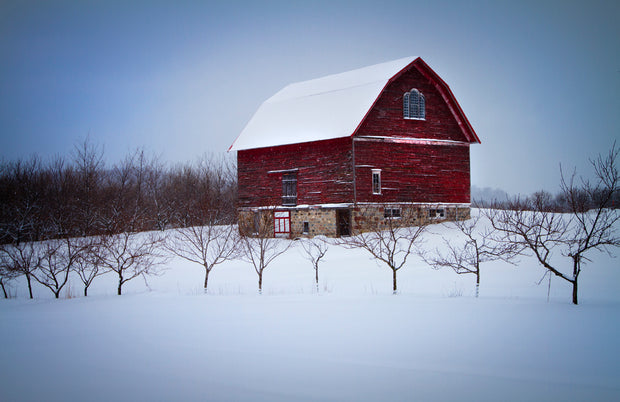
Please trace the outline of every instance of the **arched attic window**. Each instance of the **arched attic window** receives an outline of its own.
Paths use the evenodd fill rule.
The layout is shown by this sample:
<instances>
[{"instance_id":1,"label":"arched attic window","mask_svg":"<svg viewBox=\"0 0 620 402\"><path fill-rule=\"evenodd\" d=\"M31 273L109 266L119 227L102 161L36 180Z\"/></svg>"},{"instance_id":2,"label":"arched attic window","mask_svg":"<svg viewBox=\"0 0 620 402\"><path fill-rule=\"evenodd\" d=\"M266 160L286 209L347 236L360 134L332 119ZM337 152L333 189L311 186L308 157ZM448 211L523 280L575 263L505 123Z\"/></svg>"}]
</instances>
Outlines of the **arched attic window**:
<instances>
[{"instance_id":1,"label":"arched attic window","mask_svg":"<svg viewBox=\"0 0 620 402\"><path fill-rule=\"evenodd\" d=\"M423 94L414 88L409 92L405 93L403 97L403 117L406 119L425 119L425 98Z\"/></svg>"}]
</instances>

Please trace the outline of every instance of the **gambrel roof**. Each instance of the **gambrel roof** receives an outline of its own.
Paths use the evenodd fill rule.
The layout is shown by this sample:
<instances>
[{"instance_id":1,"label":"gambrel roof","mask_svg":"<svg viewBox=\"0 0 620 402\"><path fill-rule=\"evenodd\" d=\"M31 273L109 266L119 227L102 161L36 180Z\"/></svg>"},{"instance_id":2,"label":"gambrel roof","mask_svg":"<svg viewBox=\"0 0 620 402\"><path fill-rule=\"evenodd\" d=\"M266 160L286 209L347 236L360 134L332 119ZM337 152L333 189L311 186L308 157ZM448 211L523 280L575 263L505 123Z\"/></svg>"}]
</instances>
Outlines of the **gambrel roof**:
<instances>
[{"instance_id":1,"label":"gambrel roof","mask_svg":"<svg viewBox=\"0 0 620 402\"><path fill-rule=\"evenodd\" d=\"M480 142L474 131L447 85L421 58L408 57L342 73L288 85L263 103L228 150L241 150L340 138L354 135L356 131L386 86L405 71L415 67L435 85L450 108L469 142Z\"/></svg>"}]
</instances>

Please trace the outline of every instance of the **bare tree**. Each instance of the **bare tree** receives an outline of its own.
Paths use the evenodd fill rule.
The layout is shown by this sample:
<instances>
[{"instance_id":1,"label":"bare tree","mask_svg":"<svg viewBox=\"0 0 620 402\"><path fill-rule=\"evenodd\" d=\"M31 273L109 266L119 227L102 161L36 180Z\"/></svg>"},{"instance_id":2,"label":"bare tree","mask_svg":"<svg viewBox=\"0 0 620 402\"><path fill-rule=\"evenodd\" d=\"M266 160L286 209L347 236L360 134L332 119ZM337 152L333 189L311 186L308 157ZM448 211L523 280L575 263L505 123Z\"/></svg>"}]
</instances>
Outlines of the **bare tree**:
<instances>
[{"instance_id":1,"label":"bare tree","mask_svg":"<svg viewBox=\"0 0 620 402\"><path fill-rule=\"evenodd\" d=\"M215 266L224 262L237 256L239 248L238 232L236 226L230 225L218 225L216 220L211 220L204 225L181 228L170 231L166 240L165 245L166 249L175 255L180 257L188 261L200 264L205 269L204 290L206 294L207 290L209 275Z\"/></svg>"},{"instance_id":2,"label":"bare tree","mask_svg":"<svg viewBox=\"0 0 620 402\"><path fill-rule=\"evenodd\" d=\"M171 182L176 196L177 218L181 228L168 232L165 246L171 253L187 260L201 265L205 269L204 290L207 291L209 275L215 266L227 260L237 257L239 249L238 232L230 213L232 206L228 200L230 180L228 165L224 161L209 155L204 155L193 164L180 167L173 172Z\"/></svg>"},{"instance_id":3,"label":"bare tree","mask_svg":"<svg viewBox=\"0 0 620 402\"><path fill-rule=\"evenodd\" d=\"M558 253L561 255L569 224L567 217L554 211L554 204L552 196L545 192L538 192L525 199L517 197L484 211L494 229L498 230L499 235L496 239L508 245L513 245L523 253L532 253L537 260L545 269L567 281L573 284L574 278L562 272L553 257Z\"/></svg>"},{"instance_id":4,"label":"bare tree","mask_svg":"<svg viewBox=\"0 0 620 402\"><path fill-rule=\"evenodd\" d=\"M39 245L32 242L22 242L18 243L12 243L0 245L0 252L3 256L3 260L6 265L8 270L14 273L25 276L27 284L30 299L33 299L32 282L33 274L39 265L41 256L39 250Z\"/></svg>"},{"instance_id":5,"label":"bare tree","mask_svg":"<svg viewBox=\"0 0 620 402\"><path fill-rule=\"evenodd\" d=\"M161 250L163 239L161 233L148 232L144 233L138 233L148 228L146 224L148 211L144 201L146 176L150 165L142 150L137 150L124 160L120 165L116 166L108 177L108 183L104 227L104 233L98 237L97 258L103 268L115 272L118 277L117 295L122 295L122 286L129 281L140 276L154 275L158 273L157 266L165 260Z\"/></svg>"},{"instance_id":6,"label":"bare tree","mask_svg":"<svg viewBox=\"0 0 620 402\"><path fill-rule=\"evenodd\" d=\"M443 247L435 249L434 253L430 254L425 250L421 255L426 262L436 269L447 267L452 269L458 274L470 274L475 275L476 281L475 296L479 297L480 277L480 265L487 262L501 260L511 263L514 258L519 254L520 250L517 243L503 242L495 240L496 235L495 230L486 226L481 227L480 221L483 215L479 214L467 220L457 220L446 225L456 227L464 241L460 242L456 241L454 236L443 237Z\"/></svg>"},{"instance_id":7,"label":"bare tree","mask_svg":"<svg viewBox=\"0 0 620 402\"><path fill-rule=\"evenodd\" d=\"M315 271L315 282L317 293L319 290L319 264L321 259L323 259L327 252L329 243L322 236L319 236L308 239L300 239L299 241L301 244L304 251L304 256L307 260L311 262Z\"/></svg>"},{"instance_id":8,"label":"bare tree","mask_svg":"<svg viewBox=\"0 0 620 402\"><path fill-rule=\"evenodd\" d=\"M61 291L67 283L72 268L84 248L81 243L81 239L73 238L66 238L64 239L53 239L42 242L39 246L41 255L39 259L39 263L37 268L32 274L35 280L52 291L52 292L58 300Z\"/></svg>"},{"instance_id":9,"label":"bare tree","mask_svg":"<svg viewBox=\"0 0 620 402\"><path fill-rule=\"evenodd\" d=\"M21 274L15 270L12 262L8 255L2 252L2 248L0 245L0 286L2 289L5 300L9 298L9 293L7 290L9 283Z\"/></svg>"},{"instance_id":10,"label":"bare tree","mask_svg":"<svg viewBox=\"0 0 620 402\"><path fill-rule=\"evenodd\" d=\"M163 239L158 233L138 233L124 232L100 236L99 241L101 245L98 249L97 257L102 267L116 273L118 277L117 295L122 295L122 286L129 281L140 276L156 275L160 272L157 269L158 265L164 262L163 256L160 251Z\"/></svg>"},{"instance_id":11,"label":"bare tree","mask_svg":"<svg viewBox=\"0 0 620 402\"><path fill-rule=\"evenodd\" d=\"M99 242L100 237L89 237L84 240L82 251L76 259L73 265L73 271L77 274L84 286L83 293L85 297L88 296L88 290L94 279L110 271L104 267L101 260L101 256L104 254L103 245Z\"/></svg>"},{"instance_id":12,"label":"bare tree","mask_svg":"<svg viewBox=\"0 0 620 402\"><path fill-rule=\"evenodd\" d=\"M393 293L397 294L397 273L406 263L411 253L415 251L414 246L418 246L430 221L424 215L422 210L416 207L406 206L395 207L391 206L384 206L384 219L376 218L376 207L369 208L364 207L360 209L361 220L365 223L364 231L356 236L340 238L339 243L348 248L360 248L371 254L373 258L382 262L392 270L393 282Z\"/></svg>"},{"instance_id":13,"label":"bare tree","mask_svg":"<svg viewBox=\"0 0 620 402\"><path fill-rule=\"evenodd\" d=\"M569 213L559 214L557 201L549 193L539 192L525 200L515 199L496 209L489 210L488 215L494 227L504 234L504 241L510 242L532 253L544 268L572 285L572 303L578 305L578 281L584 261L588 261L587 254L594 250L610 252L613 248L620 246L620 238L616 227L620 218L619 211L614 203L618 193L620 178L618 174L617 159L619 151L614 144L606 157L601 156L591 161L595 175L595 181L591 182L583 178L578 181L575 173L567 180L562 173L561 187L562 191L562 209L567 209ZM552 258L554 251L559 251L561 255L568 257L572 260L572 273L563 272Z\"/></svg>"},{"instance_id":14,"label":"bare tree","mask_svg":"<svg viewBox=\"0 0 620 402\"><path fill-rule=\"evenodd\" d=\"M577 181L575 172L567 181L562 173L561 188L569 208L570 214L572 215L566 241L568 250L565 254L572 259L573 270L571 283L573 284L572 298L573 304L578 304L578 279L584 262L590 260L586 257L592 250L603 251L610 253L613 248L620 246L620 236L617 231L617 224L620 219L620 211L614 201L620 192L620 178L617 163L619 151L615 143L604 158L601 154L595 159L590 161L595 174L594 182L582 178Z\"/></svg>"},{"instance_id":15,"label":"bare tree","mask_svg":"<svg viewBox=\"0 0 620 402\"><path fill-rule=\"evenodd\" d=\"M259 216L254 233L250 235L251 231L241 228L241 232L242 258L252 264L258 276L258 287L259 293L262 293L262 286L263 274L267 267L279 256L286 252L292 246L292 242L288 240L271 237L273 234L273 224L270 218L271 211L264 211Z\"/></svg>"}]
</instances>

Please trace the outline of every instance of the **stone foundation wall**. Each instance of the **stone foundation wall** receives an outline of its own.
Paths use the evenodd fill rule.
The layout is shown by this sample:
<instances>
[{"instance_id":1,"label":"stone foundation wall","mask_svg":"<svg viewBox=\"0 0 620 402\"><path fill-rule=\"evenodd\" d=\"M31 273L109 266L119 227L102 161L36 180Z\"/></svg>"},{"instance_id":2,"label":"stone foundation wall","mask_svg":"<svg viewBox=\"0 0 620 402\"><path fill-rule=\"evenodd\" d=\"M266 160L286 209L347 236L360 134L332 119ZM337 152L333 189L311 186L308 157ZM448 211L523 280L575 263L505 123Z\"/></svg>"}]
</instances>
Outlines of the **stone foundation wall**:
<instances>
[{"instance_id":1,"label":"stone foundation wall","mask_svg":"<svg viewBox=\"0 0 620 402\"><path fill-rule=\"evenodd\" d=\"M318 235L322 235L330 237L337 237L336 216L336 209L326 209L318 208L316 209L299 209L291 211L291 237L313 237ZM303 233L304 222L308 222L308 233Z\"/></svg>"},{"instance_id":2,"label":"stone foundation wall","mask_svg":"<svg viewBox=\"0 0 620 402\"><path fill-rule=\"evenodd\" d=\"M378 206L374 205L351 207L350 229L352 234L356 234L367 231L376 230L376 228L385 229L391 226L416 226L423 222L430 223L439 223L444 221L463 220L470 218L470 208L458 206L410 205L396 205ZM306 208L294 209L290 208L290 238L305 237L313 237L319 235L334 237L338 236L337 208ZM267 237L274 237L274 221L273 217L274 209L263 209L255 210L245 209L239 211L239 230L244 235L255 236L261 234ZM389 218L384 217L386 208L396 209L400 211L400 216ZM304 234L304 222L308 222L308 232Z\"/></svg>"},{"instance_id":3,"label":"stone foundation wall","mask_svg":"<svg viewBox=\"0 0 620 402\"><path fill-rule=\"evenodd\" d=\"M469 207L453 207L451 208L447 208L447 211L446 220L454 221L457 220L467 220L471 218L471 214L470 213L471 211Z\"/></svg>"},{"instance_id":4,"label":"stone foundation wall","mask_svg":"<svg viewBox=\"0 0 620 402\"><path fill-rule=\"evenodd\" d=\"M458 219L462 220L470 218L470 207L445 206L407 205L396 205L378 206L371 205L352 208L352 233L357 234L363 232L379 229L384 230L390 227L401 227L414 226L424 223L439 223L445 221L452 221ZM400 211L400 216L390 218L386 218L385 211L386 208L396 209ZM431 209L434 212L431 218Z\"/></svg>"},{"instance_id":5,"label":"stone foundation wall","mask_svg":"<svg viewBox=\"0 0 620 402\"><path fill-rule=\"evenodd\" d=\"M385 218L385 206L363 206L352 209L352 233L355 234L376 230L377 228L383 230L387 229L391 226L396 227L415 226L419 224L421 217L424 213L421 208L414 206L390 206L390 208L395 208L400 210L400 216L391 218Z\"/></svg>"},{"instance_id":6,"label":"stone foundation wall","mask_svg":"<svg viewBox=\"0 0 620 402\"><path fill-rule=\"evenodd\" d=\"M274 237L274 227L273 210L238 210L238 225L240 233L245 236L256 236L261 235L267 237Z\"/></svg>"}]
</instances>

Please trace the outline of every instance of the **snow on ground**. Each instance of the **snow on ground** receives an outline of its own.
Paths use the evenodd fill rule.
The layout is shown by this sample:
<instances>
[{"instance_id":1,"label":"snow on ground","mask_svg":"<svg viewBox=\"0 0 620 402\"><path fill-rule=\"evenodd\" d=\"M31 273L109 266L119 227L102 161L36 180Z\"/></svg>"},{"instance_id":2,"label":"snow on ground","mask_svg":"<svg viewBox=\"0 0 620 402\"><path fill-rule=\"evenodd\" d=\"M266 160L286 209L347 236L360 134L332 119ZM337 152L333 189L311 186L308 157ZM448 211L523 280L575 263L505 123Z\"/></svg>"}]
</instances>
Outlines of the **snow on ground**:
<instances>
[{"instance_id":1,"label":"snow on ground","mask_svg":"<svg viewBox=\"0 0 620 402\"><path fill-rule=\"evenodd\" d=\"M127 283L123 296L116 296L115 278L111 275L97 279L85 299L74 279L64 299L54 300L48 290L37 286L35 301L27 300L24 286L18 287L16 299L0 301L0 401L213 400L236 401L346 400L497 401L545 400L580 401L620 400L620 345L616 338L620 327L620 270L616 259L597 253L581 274L579 306L570 305L570 288L553 277L549 303L547 299L547 280L537 284L544 273L531 258L523 258L518 267L494 262L483 268L479 300L474 297L474 277L446 271L434 271L415 258L398 273L400 295L391 295L391 270L370 260L364 252L332 246L320 271L319 293L314 288L314 271L301 254L301 246L290 250L265 271L263 295L257 295L257 276L249 264L235 260L215 268L210 278L208 295L202 292L203 273L199 266L177 259L169 261L162 276ZM446 225L437 226L428 245L439 244L439 235L449 233Z\"/></svg>"}]
</instances>

